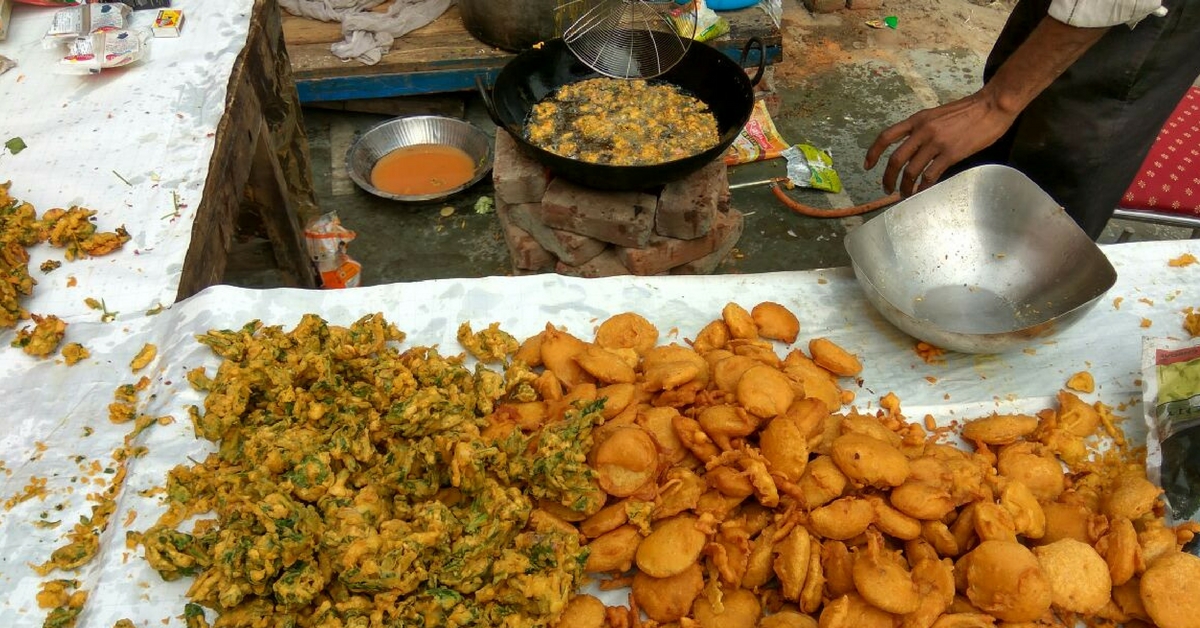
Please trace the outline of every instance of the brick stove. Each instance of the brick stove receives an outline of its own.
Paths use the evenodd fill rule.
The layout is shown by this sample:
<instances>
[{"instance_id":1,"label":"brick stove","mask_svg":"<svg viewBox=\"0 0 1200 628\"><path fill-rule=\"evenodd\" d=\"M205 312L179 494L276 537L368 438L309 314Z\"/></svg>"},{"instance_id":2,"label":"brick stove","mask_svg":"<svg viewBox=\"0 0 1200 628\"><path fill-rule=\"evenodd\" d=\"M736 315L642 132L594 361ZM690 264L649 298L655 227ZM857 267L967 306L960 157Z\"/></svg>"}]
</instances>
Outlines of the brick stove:
<instances>
[{"instance_id":1,"label":"brick stove","mask_svg":"<svg viewBox=\"0 0 1200 628\"><path fill-rule=\"evenodd\" d=\"M615 192L586 188L552 176L545 168L522 152L507 132L497 129L493 171L497 211L516 274L547 272L583 277L626 275L711 274L733 249L743 232L743 215L731 207L726 166L719 159L686 178L667 184L657 194L644 192Z\"/></svg>"}]
</instances>

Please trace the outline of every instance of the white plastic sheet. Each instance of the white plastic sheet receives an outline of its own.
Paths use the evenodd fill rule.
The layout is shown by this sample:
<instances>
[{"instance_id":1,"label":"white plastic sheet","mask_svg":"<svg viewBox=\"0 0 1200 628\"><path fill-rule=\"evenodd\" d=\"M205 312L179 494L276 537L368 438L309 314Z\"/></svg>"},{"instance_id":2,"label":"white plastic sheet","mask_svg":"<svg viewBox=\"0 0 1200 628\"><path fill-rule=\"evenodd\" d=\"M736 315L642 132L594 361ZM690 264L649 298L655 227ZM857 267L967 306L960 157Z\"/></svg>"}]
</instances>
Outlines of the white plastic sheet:
<instances>
[{"instance_id":1,"label":"white plastic sheet","mask_svg":"<svg viewBox=\"0 0 1200 628\"><path fill-rule=\"evenodd\" d=\"M493 322L521 338L534 334L549 321L589 340L600 321L623 310L640 312L660 328L662 342L685 342L732 300L748 307L768 299L794 310L802 322L797 347L818 336L828 336L863 359L862 386L849 385L860 408L874 409L883 394L897 393L905 413L915 421L930 413L941 423L998 412L1035 411L1052 405L1054 396L1072 374L1085 369L1095 376L1097 392L1084 398L1106 402L1129 420L1123 425L1133 439L1145 438L1141 414L1141 339L1143 335L1173 333L1181 327L1183 308L1200 304L1200 265L1172 268L1167 261L1187 252L1200 256L1200 242L1181 241L1116 245L1104 249L1118 270L1120 281L1084 319L1055 338L1014 353L989 356L947 354L944 364L926 364L913 352L915 341L889 325L868 305L849 269L743 275L580 280L552 275L433 281L329 292L289 290L252 291L216 286L153 317L129 311L110 324L98 323L99 314L71 326L68 335L91 349L93 358L73 367L32 359L11 348L0 352L0 398L5 399L0 437L0 501L21 492L33 476L47 479L49 495L0 511L0 591L0 626L40 626L45 614L33 601L40 581L28 565L45 561L71 523L90 511L85 495L101 487L81 484L81 469L95 460L106 466L130 426L109 424L106 407L116 386L137 381L127 365L145 342L158 344L159 358L146 371L153 383L142 395L145 414L174 417L175 422L150 428L139 440L149 453L129 463L129 474L99 556L77 575L52 573L49 577L77 577L92 596L77 625L81 628L108 628L125 616L140 626L179 626L187 582L164 583L124 541L126 530L146 530L161 512L157 499L138 492L162 484L168 468L205 455L212 445L194 439L185 408L202 400L185 382L185 372L200 365L215 367L218 360L193 338L211 328L235 328L255 319L292 328L304 313L315 312L334 324L347 324L364 315L380 311L409 335L405 346L438 344L447 354L460 352L454 337L459 323L469 320L477 330ZM49 531L33 525L45 512L65 525Z\"/></svg>"},{"instance_id":2,"label":"white plastic sheet","mask_svg":"<svg viewBox=\"0 0 1200 628\"><path fill-rule=\"evenodd\" d=\"M103 298L111 310L129 313L174 301L215 142L215 132L225 109L227 88L234 62L246 41L254 0L175 0L172 7L184 10L185 20L181 37L152 39L148 58L135 65L90 76L65 76L53 71L64 50L43 48L42 41L56 8L15 5L8 39L0 43L0 54L16 61L18 67L0 75L0 144L15 136L23 139L27 147L17 155L0 154L0 182L12 181L11 195L34 205L39 214L51 208L78 205L96 210L96 225L105 232L124 224L133 238L123 250L113 255L67 263L50 275L36 271L45 259L63 259L61 250L36 246L30 266L38 285L27 309L72 320L91 313L83 302L84 297ZM130 27L149 28L157 12L145 10L132 13ZM176 198L182 207L175 217Z\"/></svg>"}]
</instances>

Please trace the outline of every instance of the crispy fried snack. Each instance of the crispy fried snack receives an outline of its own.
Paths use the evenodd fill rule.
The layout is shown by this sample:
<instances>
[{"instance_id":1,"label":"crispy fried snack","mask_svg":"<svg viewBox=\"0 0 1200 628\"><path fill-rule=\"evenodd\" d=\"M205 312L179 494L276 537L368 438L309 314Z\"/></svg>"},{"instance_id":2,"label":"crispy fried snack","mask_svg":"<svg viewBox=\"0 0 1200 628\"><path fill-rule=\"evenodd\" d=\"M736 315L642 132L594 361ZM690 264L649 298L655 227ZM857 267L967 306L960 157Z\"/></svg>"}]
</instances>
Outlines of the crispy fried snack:
<instances>
[{"instance_id":1,"label":"crispy fried snack","mask_svg":"<svg viewBox=\"0 0 1200 628\"><path fill-rule=\"evenodd\" d=\"M485 626L550 626L560 617L581 578L588 554L576 529L549 511L594 514L604 503L586 459L594 426L600 419L598 403L576 406L529 431L516 427L489 441L483 435L500 405L534 400L533 374L516 364L504 374L466 367L461 357L444 357L432 348L397 349L405 335L379 315L366 316L348 327L333 326L309 314L291 332L253 322L238 330L214 330L198 338L224 360L212 379L188 376L208 389L203 410L192 409L197 435L221 444L220 451L197 463L177 466L167 477L167 512L139 538L148 562L167 579L194 577L187 596L219 612L219 625L351 625L366 615L384 612L396 625ZM210 523L187 533L179 524L197 515Z\"/></svg>"}]
</instances>

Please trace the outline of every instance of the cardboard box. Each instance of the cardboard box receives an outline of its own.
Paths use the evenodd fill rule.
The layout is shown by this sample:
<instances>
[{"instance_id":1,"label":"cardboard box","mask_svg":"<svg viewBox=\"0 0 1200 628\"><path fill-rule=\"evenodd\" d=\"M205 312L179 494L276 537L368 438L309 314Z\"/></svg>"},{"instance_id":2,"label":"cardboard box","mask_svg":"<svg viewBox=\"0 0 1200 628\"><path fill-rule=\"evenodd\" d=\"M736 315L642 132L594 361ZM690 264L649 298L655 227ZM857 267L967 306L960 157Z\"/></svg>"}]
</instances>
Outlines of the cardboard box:
<instances>
[{"instance_id":1,"label":"cardboard box","mask_svg":"<svg viewBox=\"0 0 1200 628\"><path fill-rule=\"evenodd\" d=\"M182 28L184 17L183 11L178 9L161 9L158 13L153 25L153 32L155 37L179 37Z\"/></svg>"}]
</instances>

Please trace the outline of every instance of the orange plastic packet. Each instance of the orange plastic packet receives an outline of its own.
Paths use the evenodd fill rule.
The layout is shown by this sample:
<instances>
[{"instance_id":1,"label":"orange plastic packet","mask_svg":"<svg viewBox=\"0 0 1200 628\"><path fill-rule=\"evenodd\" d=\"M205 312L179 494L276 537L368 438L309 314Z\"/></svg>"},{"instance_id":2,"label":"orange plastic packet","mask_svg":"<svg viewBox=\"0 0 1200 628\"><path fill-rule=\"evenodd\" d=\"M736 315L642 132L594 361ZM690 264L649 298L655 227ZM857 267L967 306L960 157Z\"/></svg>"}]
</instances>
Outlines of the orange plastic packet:
<instances>
[{"instance_id":1,"label":"orange plastic packet","mask_svg":"<svg viewBox=\"0 0 1200 628\"><path fill-rule=\"evenodd\" d=\"M777 158L790 146L782 137L776 128L763 100L756 100L750 118L737 137L726 151L724 158L726 165L730 166Z\"/></svg>"},{"instance_id":2,"label":"orange plastic packet","mask_svg":"<svg viewBox=\"0 0 1200 628\"><path fill-rule=\"evenodd\" d=\"M305 231L305 238L310 257L320 273L322 288L331 289L357 287L361 281L361 264L350 258L346 252L347 244L356 237L356 233L343 227L336 213L328 213L309 224Z\"/></svg>"}]
</instances>

